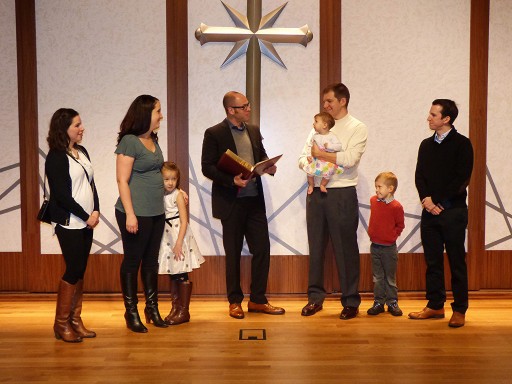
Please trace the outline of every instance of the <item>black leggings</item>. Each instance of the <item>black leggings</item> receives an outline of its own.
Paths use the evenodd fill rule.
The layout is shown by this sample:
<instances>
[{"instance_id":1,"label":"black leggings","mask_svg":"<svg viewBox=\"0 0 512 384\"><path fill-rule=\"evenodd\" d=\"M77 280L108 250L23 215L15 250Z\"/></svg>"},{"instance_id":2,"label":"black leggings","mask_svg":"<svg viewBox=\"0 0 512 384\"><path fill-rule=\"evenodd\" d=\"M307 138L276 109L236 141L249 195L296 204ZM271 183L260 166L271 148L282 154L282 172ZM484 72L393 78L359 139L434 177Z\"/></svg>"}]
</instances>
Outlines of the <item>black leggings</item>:
<instances>
[{"instance_id":1,"label":"black leggings","mask_svg":"<svg viewBox=\"0 0 512 384\"><path fill-rule=\"evenodd\" d=\"M138 224L138 232L135 234L129 233L126 229L126 214L116 209L115 212L116 218L121 234L124 253L124 257L121 266L121 273L138 273L140 264L143 271L149 271L158 272L158 258L160 243L163 233L165 221L165 214L149 217L145 217L137 216Z\"/></svg>"},{"instance_id":2,"label":"black leggings","mask_svg":"<svg viewBox=\"0 0 512 384\"><path fill-rule=\"evenodd\" d=\"M181 273L179 274L169 275L171 280L182 281L188 281L188 273Z\"/></svg>"},{"instance_id":3,"label":"black leggings","mask_svg":"<svg viewBox=\"0 0 512 384\"><path fill-rule=\"evenodd\" d=\"M72 285L76 284L78 280L83 279L85 273L93 239L93 230L88 228L78 229L66 229L59 225L55 226L55 232L57 236L65 262L66 268L64 275L62 277L63 280Z\"/></svg>"}]
</instances>

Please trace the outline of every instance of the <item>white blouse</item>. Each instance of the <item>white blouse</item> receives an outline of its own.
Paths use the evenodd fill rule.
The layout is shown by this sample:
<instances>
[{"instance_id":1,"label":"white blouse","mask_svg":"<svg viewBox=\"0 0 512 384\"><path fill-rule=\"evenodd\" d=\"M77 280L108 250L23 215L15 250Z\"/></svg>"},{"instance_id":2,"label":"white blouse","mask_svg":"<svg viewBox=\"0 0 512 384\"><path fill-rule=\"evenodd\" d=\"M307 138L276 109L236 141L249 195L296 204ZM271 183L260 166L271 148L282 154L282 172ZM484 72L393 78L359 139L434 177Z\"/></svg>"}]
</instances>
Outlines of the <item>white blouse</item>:
<instances>
[{"instance_id":1,"label":"white blouse","mask_svg":"<svg viewBox=\"0 0 512 384\"><path fill-rule=\"evenodd\" d=\"M90 214L93 212L94 206L94 197L91 184L94 174L92 165L85 155L79 151L79 158L75 160L69 156L67 156L69 163L69 172L71 180L72 190L72 197L84 210ZM83 220L71 213L70 216L69 225L65 226L61 226L67 229L81 229L86 227L87 225ZM84 168L87 172L89 178L85 175Z\"/></svg>"}]
</instances>

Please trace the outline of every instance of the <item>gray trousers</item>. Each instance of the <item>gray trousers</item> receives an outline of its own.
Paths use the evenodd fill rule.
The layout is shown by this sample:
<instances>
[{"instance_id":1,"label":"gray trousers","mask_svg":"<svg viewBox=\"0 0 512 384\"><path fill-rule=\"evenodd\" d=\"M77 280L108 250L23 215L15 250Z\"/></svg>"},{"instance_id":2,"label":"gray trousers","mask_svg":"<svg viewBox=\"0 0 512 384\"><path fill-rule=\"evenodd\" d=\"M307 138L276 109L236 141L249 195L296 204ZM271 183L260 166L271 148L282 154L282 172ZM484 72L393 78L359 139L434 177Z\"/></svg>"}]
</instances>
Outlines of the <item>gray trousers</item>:
<instances>
[{"instance_id":1,"label":"gray trousers","mask_svg":"<svg viewBox=\"0 0 512 384\"><path fill-rule=\"evenodd\" d=\"M396 274L398 259L398 253L396 244L389 246L380 245L372 243L370 249L371 253L374 290L374 300L381 304L390 304L393 302L398 300L398 290L396 282Z\"/></svg>"},{"instance_id":2,"label":"gray trousers","mask_svg":"<svg viewBox=\"0 0 512 384\"><path fill-rule=\"evenodd\" d=\"M326 296L324 285L324 268L325 250L329 236L333 246L342 295L341 300L342 307L359 307L361 300L358 290L360 270L360 258L357 240L357 228L359 223L357 194L355 186L345 188L330 188L326 194L320 192L320 188L315 188L312 194L307 196L306 209L307 230L310 256L309 263L308 298L309 303L322 304Z\"/></svg>"}]
</instances>

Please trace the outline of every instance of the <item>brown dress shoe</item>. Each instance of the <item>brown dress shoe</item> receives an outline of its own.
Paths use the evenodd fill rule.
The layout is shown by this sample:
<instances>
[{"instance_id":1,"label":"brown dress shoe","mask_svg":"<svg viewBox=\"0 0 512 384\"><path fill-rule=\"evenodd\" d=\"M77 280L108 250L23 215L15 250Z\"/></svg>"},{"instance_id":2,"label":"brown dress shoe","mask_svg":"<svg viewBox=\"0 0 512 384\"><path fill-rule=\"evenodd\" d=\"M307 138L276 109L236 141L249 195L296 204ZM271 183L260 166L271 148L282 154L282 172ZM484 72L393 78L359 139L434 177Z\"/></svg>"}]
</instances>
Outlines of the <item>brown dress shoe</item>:
<instances>
[{"instance_id":1,"label":"brown dress shoe","mask_svg":"<svg viewBox=\"0 0 512 384\"><path fill-rule=\"evenodd\" d=\"M461 327L465 325L465 314L455 311L454 311L448 325L451 327L456 328Z\"/></svg>"},{"instance_id":2,"label":"brown dress shoe","mask_svg":"<svg viewBox=\"0 0 512 384\"><path fill-rule=\"evenodd\" d=\"M322 304L309 303L302 309L301 314L303 316L309 316L313 315L324 308Z\"/></svg>"},{"instance_id":3,"label":"brown dress shoe","mask_svg":"<svg viewBox=\"0 0 512 384\"><path fill-rule=\"evenodd\" d=\"M358 307L350 307L346 306L348 307L344 307L340 315L340 319L344 320L348 320L356 317L358 313L359 312Z\"/></svg>"},{"instance_id":4,"label":"brown dress shoe","mask_svg":"<svg viewBox=\"0 0 512 384\"><path fill-rule=\"evenodd\" d=\"M229 316L230 316L237 319L243 319L244 317L244 313L240 303L233 303L229 305Z\"/></svg>"},{"instance_id":5,"label":"brown dress shoe","mask_svg":"<svg viewBox=\"0 0 512 384\"><path fill-rule=\"evenodd\" d=\"M445 313L444 308L443 308L436 310L426 307L422 310L423 311L409 313L409 315L408 315L410 319L419 319L419 320L435 318L436 319L445 317Z\"/></svg>"},{"instance_id":6,"label":"brown dress shoe","mask_svg":"<svg viewBox=\"0 0 512 384\"><path fill-rule=\"evenodd\" d=\"M266 314L277 315L281 315L285 313L285 309L284 308L276 307L273 306L267 302L266 304L259 304L249 301L248 306L248 311L251 312L261 312Z\"/></svg>"}]
</instances>

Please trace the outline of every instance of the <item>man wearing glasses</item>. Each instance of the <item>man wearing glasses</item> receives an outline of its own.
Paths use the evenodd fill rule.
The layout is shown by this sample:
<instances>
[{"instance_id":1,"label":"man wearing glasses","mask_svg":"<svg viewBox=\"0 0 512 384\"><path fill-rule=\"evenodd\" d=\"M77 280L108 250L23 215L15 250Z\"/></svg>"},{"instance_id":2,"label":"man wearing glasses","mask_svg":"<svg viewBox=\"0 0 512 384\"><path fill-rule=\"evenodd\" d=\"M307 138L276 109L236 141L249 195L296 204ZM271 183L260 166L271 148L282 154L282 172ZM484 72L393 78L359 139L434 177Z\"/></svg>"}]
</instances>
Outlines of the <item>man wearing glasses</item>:
<instances>
[{"instance_id":1,"label":"man wearing glasses","mask_svg":"<svg viewBox=\"0 0 512 384\"><path fill-rule=\"evenodd\" d=\"M221 220L223 231L223 242L226 258L226 282L230 316L237 319L244 319L244 312L241 305L244 297L240 284L240 260L244 237L253 256L251 263L251 290L248 311L277 315L284 314L284 309L270 305L265 297L270 261L270 244L262 183L259 175L249 180L242 179L242 174L233 176L218 169L217 164L221 156L229 149L247 162L254 164L268 158L262 142L262 138L259 127L248 125L251 109L250 104L246 96L238 92L230 91L224 95L223 101L226 117L222 122L206 130L203 142L201 163L203 175L212 180L212 216ZM275 164L264 172L274 174L277 170Z\"/></svg>"}]
</instances>

